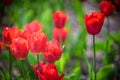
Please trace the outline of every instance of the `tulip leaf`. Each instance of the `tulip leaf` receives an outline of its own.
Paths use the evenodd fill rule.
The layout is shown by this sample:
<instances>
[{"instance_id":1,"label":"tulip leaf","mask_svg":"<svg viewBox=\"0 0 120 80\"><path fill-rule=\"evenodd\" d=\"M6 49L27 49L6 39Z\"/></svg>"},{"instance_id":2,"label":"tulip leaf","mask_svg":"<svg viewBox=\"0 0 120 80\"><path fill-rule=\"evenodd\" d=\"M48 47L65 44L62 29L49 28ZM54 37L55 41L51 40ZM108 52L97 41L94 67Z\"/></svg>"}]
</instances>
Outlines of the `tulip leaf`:
<instances>
[{"instance_id":1,"label":"tulip leaf","mask_svg":"<svg viewBox=\"0 0 120 80\"><path fill-rule=\"evenodd\" d=\"M28 60L31 64L36 65L37 61L36 57L35 56L35 55L30 52L28 54Z\"/></svg>"},{"instance_id":2,"label":"tulip leaf","mask_svg":"<svg viewBox=\"0 0 120 80\"><path fill-rule=\"evenodd\" d=\"M97 76L97 80L114 80L116 75L116 71L114 66L112 65L108 65L103 67L98 71Z\"/></svg>"},{"instance_id":3,"label":"tulip leaf","mask_svg":"<svg viewBox=\"0 0 120 80\"><path fill-rule=\"evenodd\" d=\"M94 78L94 74L91 63L90 62L87 55L85 50L83 50L83 53L85 57L87 63L89 75L92 80L96 80Z\"/></svg>"}]
</instances>

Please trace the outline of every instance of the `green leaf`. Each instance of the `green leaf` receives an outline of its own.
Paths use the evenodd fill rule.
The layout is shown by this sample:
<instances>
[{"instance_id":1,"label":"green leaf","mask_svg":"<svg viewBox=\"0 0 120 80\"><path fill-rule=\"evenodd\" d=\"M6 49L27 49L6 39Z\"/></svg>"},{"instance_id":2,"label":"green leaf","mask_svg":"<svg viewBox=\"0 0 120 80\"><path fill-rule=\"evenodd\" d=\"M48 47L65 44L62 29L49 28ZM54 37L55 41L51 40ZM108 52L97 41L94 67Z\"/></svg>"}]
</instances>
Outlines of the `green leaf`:
<instances>
[{"instance_id":1,"label":"green leaf","mask_svg":"<svg viewBox=\"0 0 120 80\"><path fill-rule=\"evenodd\" d=\"M83 50L83 53L85 57L88 67L88 69L89 75L92 80L94 80L94 73L91 65L87 55L85 50Z\"/></svg>"},{"instance_id":2,"label":"green leaf","mask_svg":"<svg viewBox=\"0 0 120 80\"><path fill-rule=\"evenodd\" d=\"M97 74L97 80L114 80L114 79L116 75L115 67L112 65L108 65L103 67L102 67Z\"/></svg>"},{"instance_id":3,"label":"green leaf","mask_svg":"<svg viewBox=\"0 0 120 80\"><path fill-rule=\"evenodd\" d=\"M36 57L35 56L35 55L30 52L28 54L28 59L29 63L34 64L32 65L36 65L37 61Z\"/></svg>"}]
</instances>

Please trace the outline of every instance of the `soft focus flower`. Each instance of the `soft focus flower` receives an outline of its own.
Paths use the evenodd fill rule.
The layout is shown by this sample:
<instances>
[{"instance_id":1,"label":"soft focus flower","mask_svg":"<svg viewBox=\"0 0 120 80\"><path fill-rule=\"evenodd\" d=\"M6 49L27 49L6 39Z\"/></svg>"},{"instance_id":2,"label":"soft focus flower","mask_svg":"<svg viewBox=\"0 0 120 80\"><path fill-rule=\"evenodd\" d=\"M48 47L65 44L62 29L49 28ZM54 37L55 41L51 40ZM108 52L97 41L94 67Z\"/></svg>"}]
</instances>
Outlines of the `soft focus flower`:
<instances>
[{"instance_id":1,"label":"soft focus flower","mask_svg":"<svg viewBox=\"0 0 120 80\"><path fill-rule=\"evenodd\" d=\"M115 0L115 2L120 9L120 0Z\"/></svg>"},{"instance_id":2,"label":"soft focus flower","mask_svg":"<svg viewBox=\"0 0 120 80\"><path fill-rule=\"evenodd\" d=\"M26 58L28 54L29 48L28 50L28 45L27 40L23 39L25 38L18 37L13 40L11 46L10 44L10 49L12 53L15 57L17 59L22 60Z\"/></svg>"},{"instance_id":3,"label":"soft focus flower","mask_svg":"<svg viewBox=\"0 0 120 80\"><path fill-rule=\"evenodd\" d=\"M67 14L63 13L65 12L60 11L56 11L52 16L53 18L55 27L60 28L64 27L66 22L68 18Z\"/></svg>"},{"instance_id":4,"label":"soft focus flower","mask_svg":"<svg viewBox=\"0 0 120 80\"><path fill-rule=\"evenodd\" d=\"M85 17L85 21L87 32L90 34L95 35L99 33L101 29L104 22L104 14L96 12L94 12L90 15L87 15L86 13Z\"/></svg>"},{"instance_id":5,"label":"soft focus flower","mask_svg":"<svg viewBox=\"0 0 120 80\"><path fill-rule=\"evenodd\" d=\"M28 40L31 34L26 30L20 30L19 38L20 37L21 37L27 40Z\"/></svg>"},{"instance_id":6,"label":"soft focus flower","mask_svg":"<svg viewBox=\"0 0 120 80\"><path fill-rule=\"evenodd\" d=\"M46 48L44 54L44 58L49 62L54 62L60 58L62 54L62 51L64 47L61 49L60 50L60 45L58 41L56 40L52 40L48 42L47 43Z\"/></svg>"},{"instance_id":7,"label":"soft focus flower","mask_svg":"<svg viewBox=\"0 0 120 80\"><path fill-rule=\"evenodd\" d=\"M47 64L43 62L41 62L39 63L40 69L40 73L38 69L38 64L35 66L31 65L31 66L33 69L39 80L62 80L64 76L64 75L63 73L60 77L58 74L58 73L57 69L55 65L51 63Z\"/></svg>"},{"instance_id":8,"label":"soft focus flower","mask_svg":"<svg viewBox=\"0 0 120 80\"><path fill-rule=\"evenodd\" d=\"M2 49L3 43L3 41L0 41L0 54Z\"/></svg>"},{"instance_id":9,"label":"soft focus flower","mask_svg":"<svg viewBox=\"0 0 120 80\"><path fill-rule=\"evenodd\" d=\"M3 40L6 45L10 45L13 39L17 37L18 36L20 31L19 30L16 26L14 27L10 27L12 28L5 27L3 30L2 34Z\"/></svg>"},{"instance_id":10,"label":"soft focus flower","mask_svg":"<svg viewBox=\"0 0 120 80\"><path fill-rule=\"evenodd\" d=\"M5 5L11 5L13 1L14 0L2 0L2 3Z\"/></svg>"},{"instance_id":11,"label":"soft focus flower","mask_svg":"<svg viewBox=\"0 0 120 80\"><path fill-rule=\"evenodd\" d=\"M31 33L35 32L42 31L43 25L41 25L38 21L34 20L36 21L32 21L31 23L25 25L25 30L26 30Z\"/></svg>"},{"instance_id":12,"label":"soft focus flower","mask_svg":"<svg viewBox=\"0 0 120 80\"><path fill-rule=\"evenodd\" d=\"M105 16L108 16L112 14L115 9L114 5L110 2L108 1L102 1L99 5L99 7L102 13L104 13Z\"/></svg>"},{"instance_id":13,"label":"soft focus flower","mask_svg":"<svg viewBox=\"0 0 120 80\"><path fill-rule=\"evenodd\" d=\"M60 41L64 42L65 41L68 34L68 32L66 28L64 27L62 28L54 28L53 33L53 37L60 42Z\"/></svg>"},{"instance_id":14,"label":"soft focus flower","mask_svg":"<svg viewBox=\"0 0 120 80\"><path fill-rule=\"evenodd\" d=\"M40 52L44 52L45 47L47 42L47 37L43 32L39 31L40 32L35 32L32 34L31 35L28 41L29 48L33 54L40 54Z\"/></svg>"}]
</instances>

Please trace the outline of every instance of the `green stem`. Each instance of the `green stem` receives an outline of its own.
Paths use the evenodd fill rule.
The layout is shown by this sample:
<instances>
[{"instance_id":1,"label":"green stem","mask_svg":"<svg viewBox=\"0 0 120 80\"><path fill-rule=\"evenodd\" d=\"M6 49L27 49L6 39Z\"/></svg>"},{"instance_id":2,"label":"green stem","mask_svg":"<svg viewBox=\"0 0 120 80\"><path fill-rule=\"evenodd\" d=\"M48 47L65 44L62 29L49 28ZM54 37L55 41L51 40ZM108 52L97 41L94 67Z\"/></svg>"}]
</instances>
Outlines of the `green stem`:
<instances>
[{"instance_id":1,"label":"green stem","mask_svg":"<svg viewBox=\"0 0 120 80\"><path fill-rule=\"evenodd\" d=\"M26 80L25 73L24 74L24 69L23 60L21 60L21 67L22 75L24 78L24 80Z\"/></svg>"},{"instance_id":2,"label":"green stem","mask_svg":"<svg viewBox=\"0 0 120 80\"><path fill-rule=\"evenodd\" d=\"M96 58L95 45L95 35L93 35L93 47L94 57L93 62L94 60L94 73L95 75L94 79L97 80L96 69Z\"/></svg>"},{"instance_id":3,"label":"green stem","mask_svg":"<svg viewBox=\"0 0 120 80\"><path fill-rule=\"evenodd\" d=\"M39 59L39 55L37 55L37 59L38 65L38 70L40 71Z\"/></svg>"},{"instance_id":4,"label":"green stem","mask_svg":"<svg viewBox=\"0 0 120 80\"><path fill-rule=\"evenodd\" d=\"M107 17L107 23L108 21L107 26L107 31L106 38L107 36L106 47L106 53L110 52L108 51L109 47L109 42L110 30L109 21L109 17Z\"/></svg>"},{"instance_id":5,"label":"green stem","mask_svg":"<svg viewBox=\"0 0 120 80\"><path fill-rule=\"evenodd\" d=\"M11 51L9 49L9 72L10 80L12 79L12 75L11 77L12 73L12 60L11 56L12 58Z\"/></svg>"}]
</instances>

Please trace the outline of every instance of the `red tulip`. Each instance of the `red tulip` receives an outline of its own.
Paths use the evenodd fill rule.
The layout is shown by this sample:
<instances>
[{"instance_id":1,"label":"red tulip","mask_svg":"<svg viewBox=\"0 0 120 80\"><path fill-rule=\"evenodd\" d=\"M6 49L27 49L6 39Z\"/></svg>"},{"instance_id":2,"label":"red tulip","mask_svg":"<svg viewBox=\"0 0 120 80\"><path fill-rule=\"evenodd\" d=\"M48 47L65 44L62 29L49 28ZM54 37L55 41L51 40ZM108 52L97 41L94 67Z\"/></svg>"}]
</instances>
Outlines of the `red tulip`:
<instances>
[{"instance_id":1,"label":"red tulip","mask_svg":"<svg viewBox=\"0 0 120 80\"><path fill-rule=\"evenodd\" d=\"M35 32L42 31L43 25L42 25L37 21L33 21L30 23L25 25L26 30L31 33Z\"/></svg>"},{"instance_id":2,"label":"red tulip","mask_svg":"<svg viewBox=\"0 0 120 80\"><path fill-rule=\"evenodd\" d=\"M64 27L62 28L54 28L53 32L53 36L56 40L60 41L60 39L63 43L65 41L68 34L68 32L66 28Z\"/></svg>"},{"instance_id":3,"label":"red tulip","mask_svg":"<svg viewBox=\"0 0 120 80\"><path fill-rule=\"evenodd\" d=\"M17 37L19 35L19 31L17 27L16 26L11 28L6 27L4 28L2 34L3 40L6 45L10 45L13 39Z\"/></svg>"},{"instance_id":4,"label":"red tulip","mask_svg":"<svg viewBox=\"0 0 120 80\"><path fill-rule=\"evenodd\" d=\"M100 31L102 27L104 20L104 14L96 12L94 12L90 15L85 15L85 22L87 30L88 33L94 35L98 34Z\"/></svg>"},{"instance_id":5,"label":"red tulip","mask_svg":"<svg viewBox=\"0 0 120 80\"><path fill-rule=\"evenodd\" d=\"M61 49L60 50L60 45L58 41L56 40L52 40L48 42L46 46L46 48L44 54L44 58L49 62L54 62L60 58L61 57L63 48Z\"/></svg>"},{"instance_id":6,"label":"red tulip","mask_svg":"<svg viewBox=\"0 0 120 80\"><path fill-rule=\"evenodd\" d=\"M5 5L11 5L13 1L14 0L2 0L2 3Z\"/></svg>"},{"instance_id":7,"label":"red tulip","mask_svg":"<svg viewBox=\"0 0 120 80\"><path fill-rule=\"evenodd\" d=\"M99 5L99 7L102 13L104 13L105 16L110 16L113 12L115 9L114 5L110 2L108 1L102 1Z\"/></svg>"},{"instance_id":8,"label":"red tulip","mask_svg":"<svg viewBox=\"0 0 120 80\"><path fill-rule=\"evenodd\" d=\"M64 27L66 22L68 18L67 14L63 13L65 12L60 11L56 11L52 16L54 21L55 27L59 28L63 28Z\"/></svg>"},{"instance_id":9,"label":"red tulip","mask_svg":"<svg viewBox=\"0 0 120 80\"><path fill-rule=\"evenodd\" d=\"M3 43L4 42L0 41L0 54L2 50Z\"/></svg>"},{"instance_id":10,"label":"red tulip","mask_svg":"<svg viewBox=\"0 0 120 80\"><path fill-rule=\"evenodd\" d=\"M58 74L58 72L56 66L53 64L52 63L46 64L44 62L40 62L42 63L39 63L40 67L40 73L38 70L38 64L35 66L31 65L31 66L33 69L39 80L62 80L64 76L64 75L63 73L60 77Z\"/></svg>"},{"instance_id":11,"label":"red tulip","mask_svg":"<svg viewBox=\"0 0 120 80\"><path fill-rule=\"evenodd\" d=\"M47 40L47 36L42 32L38 31L40 32L36 32L32 34L31 35L28 41L29 49L30 47L31 52L33 52L33 54L39 54L40 52L44 52L44 51L46 44Z\"/></svg>"},{"instance_id":12,"label":"red tulip","mask_svg":"<svg viewBox=\"0 0 120 80\"><path fill-rule=\"evenodd\" d=\"M20 30L19 38L20 37L21 37L27 40L28 40L31 34L26 30Z\"/></svg>"},{"instance_id":13,"label":"red tulip","mask_svg":"<svg viewBox=\"0 0 120 80\"><path fill-rule=\"evenodd\" d=\"M16 59L23 60L27 57L29 49L28 50L28 45L27 40L24 39L20 37L16 37L18 38L15 38L10 46L10 49L13 54L14 55Z\"/></svg>"},{"instance_id":14,"label":"red tulip","mask_svg":"<svg viewBox=\"0 0 120 80\"><path fill-rule=\"evenodd\" d=\"M115 0L115 2L120 9L120 0Z\"/></svg>"}]
</instances>

